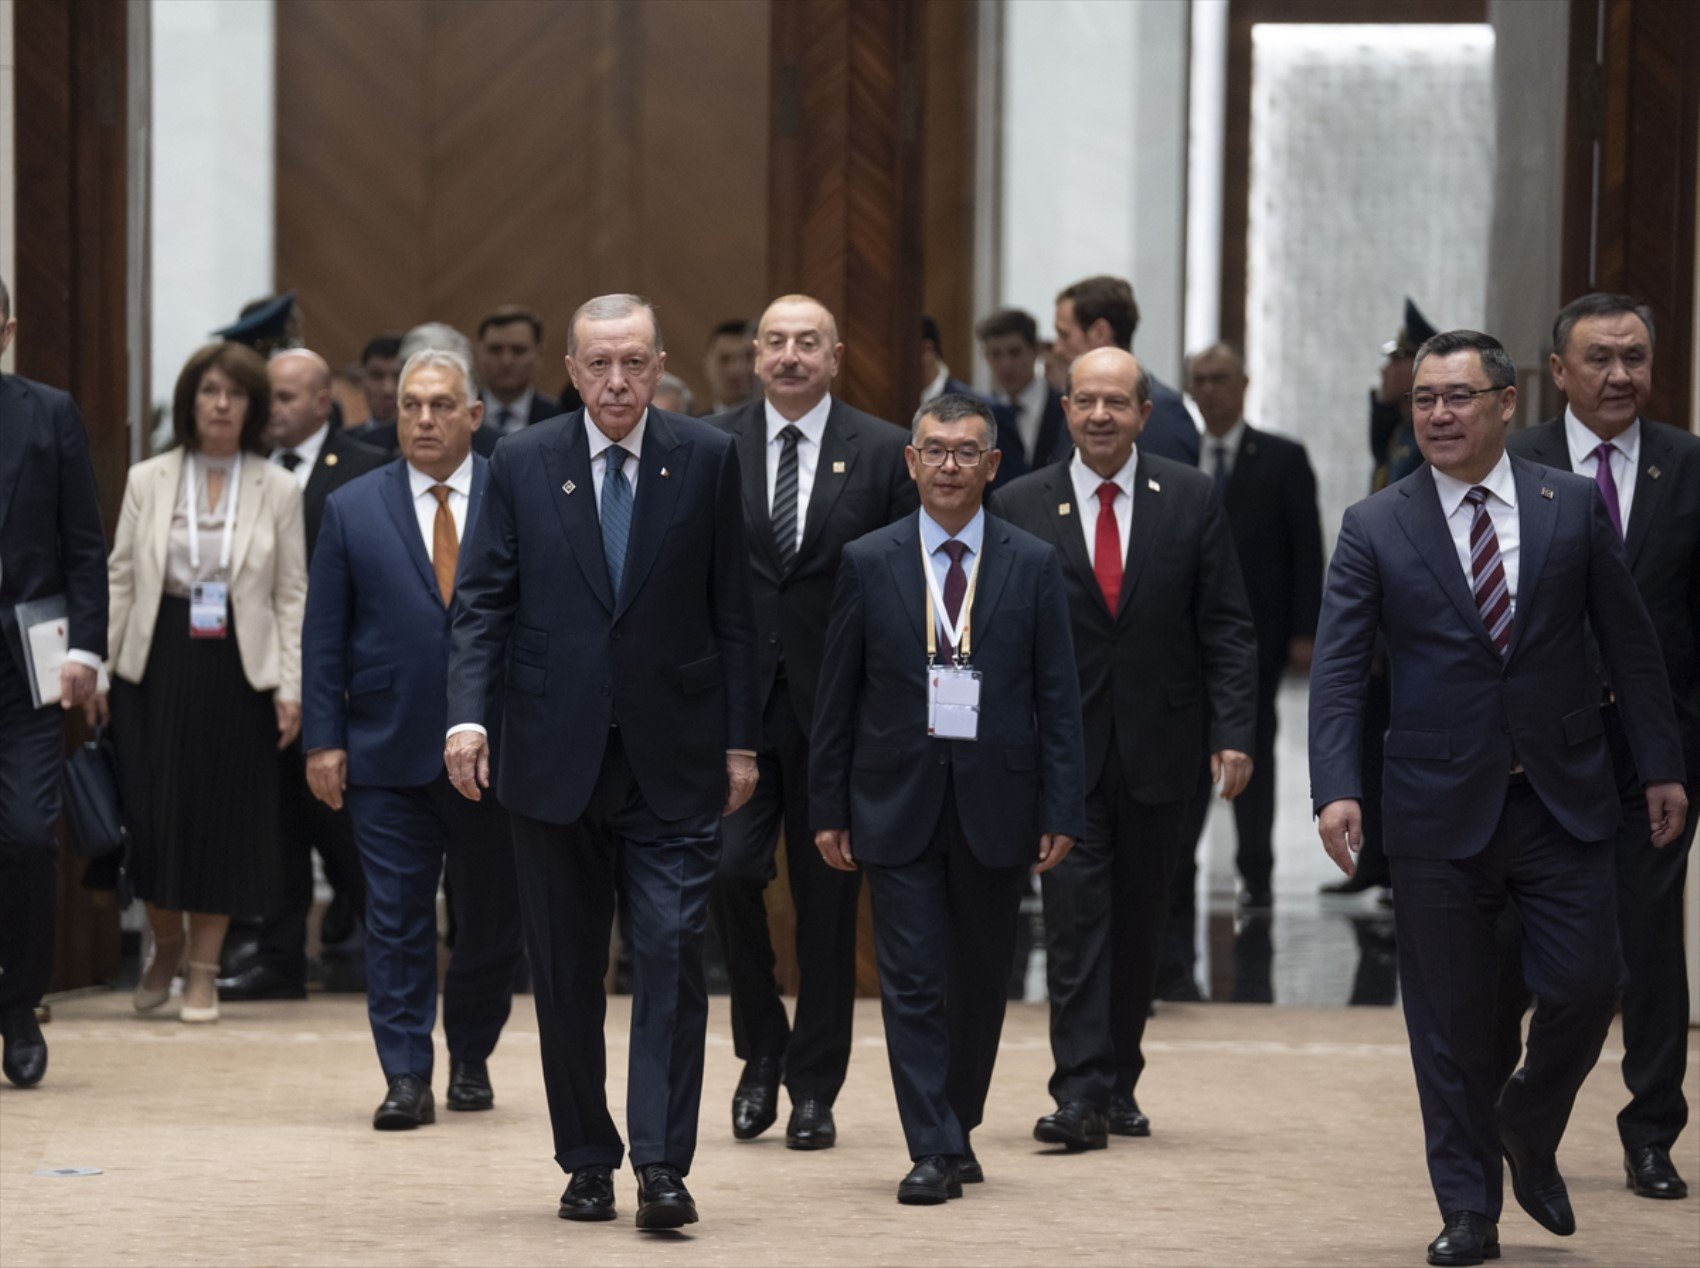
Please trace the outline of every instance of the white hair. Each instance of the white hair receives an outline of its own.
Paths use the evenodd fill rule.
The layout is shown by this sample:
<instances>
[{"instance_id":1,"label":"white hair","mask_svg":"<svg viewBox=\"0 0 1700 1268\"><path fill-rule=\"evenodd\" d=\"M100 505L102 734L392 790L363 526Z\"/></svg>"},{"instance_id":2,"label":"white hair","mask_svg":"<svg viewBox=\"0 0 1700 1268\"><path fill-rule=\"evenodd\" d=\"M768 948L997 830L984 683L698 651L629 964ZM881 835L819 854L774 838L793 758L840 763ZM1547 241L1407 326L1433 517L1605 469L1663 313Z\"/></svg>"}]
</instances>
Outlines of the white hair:
<instances>
[{"instance_id":1,"label":"white hair","mask_svg":"<svg viewBox=\"0 0 1700 1268\"><path fill-rule=\"evenodd\" d=\"M480 387L474 368L474 352L471 340L456 328L441 322L427 322L411 329L403 336L398 354L405 367L416 353L429 349L448 351L457 354L464 363L468 388L472 397L477 397Z\"/></svg>"},{"instance_id":2,"label":"white hair","mask_svg":"<svg viewBox=\"0 0 1700 1268\"><path fill-rule=\"evenodd\" d=\"M470 407L478 398L469 361L457 351L448 348L422 347L407 357L398 380L398 396L403 391L411 375L420 368L433 367L451 371L460 377L464 402Z\"/></svg>"}]
</instances>

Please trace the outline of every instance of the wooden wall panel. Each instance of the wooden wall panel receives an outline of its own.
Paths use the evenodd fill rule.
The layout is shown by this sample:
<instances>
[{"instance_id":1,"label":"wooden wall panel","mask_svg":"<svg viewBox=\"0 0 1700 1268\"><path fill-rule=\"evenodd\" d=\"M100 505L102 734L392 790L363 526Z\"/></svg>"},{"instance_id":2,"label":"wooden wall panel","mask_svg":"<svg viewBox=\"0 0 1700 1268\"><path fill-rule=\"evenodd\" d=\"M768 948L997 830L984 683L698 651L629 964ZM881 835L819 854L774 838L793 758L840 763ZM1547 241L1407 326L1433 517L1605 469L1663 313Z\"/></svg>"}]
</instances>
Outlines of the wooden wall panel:
<instances>
[{"instance_id":1,"label":"wooden wall panel","mask_svg":"<svg viewBox=\"0 0 1700 1268\"><path fill-rule=\"evenodd\" d=\"M923 308L939 322L943 345L940 352L957 377L972 382L980 353L974 337L974 265L977 137L976 129L978 6L958 0L946 0L925 5L922 15L926 53L922 128L925 159L922 170Z\"/></svg>"}]
</instances>

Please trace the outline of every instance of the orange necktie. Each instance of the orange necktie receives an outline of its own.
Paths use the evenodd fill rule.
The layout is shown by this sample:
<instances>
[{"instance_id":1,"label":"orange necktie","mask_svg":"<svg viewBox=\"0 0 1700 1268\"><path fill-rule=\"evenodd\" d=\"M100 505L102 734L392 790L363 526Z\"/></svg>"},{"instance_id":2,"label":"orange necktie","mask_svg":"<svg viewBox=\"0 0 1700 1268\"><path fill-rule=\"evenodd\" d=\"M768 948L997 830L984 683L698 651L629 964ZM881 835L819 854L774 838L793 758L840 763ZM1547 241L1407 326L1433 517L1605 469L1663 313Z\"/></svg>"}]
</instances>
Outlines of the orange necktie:
<instances>
[{"instance_id":1,"label":"orange necktie","mask_svg":"<svg viewBox=\"0 0 1700 1268\"><path fill-rule=\"evenodd\" d=\"M442 600L446 608L451 601L458 558L458 540L454 519L448 501L451 490L447 485L438 484L431 487L430 491L438 502L433 531L433 566Z\"/></svg>"}]
</instances>

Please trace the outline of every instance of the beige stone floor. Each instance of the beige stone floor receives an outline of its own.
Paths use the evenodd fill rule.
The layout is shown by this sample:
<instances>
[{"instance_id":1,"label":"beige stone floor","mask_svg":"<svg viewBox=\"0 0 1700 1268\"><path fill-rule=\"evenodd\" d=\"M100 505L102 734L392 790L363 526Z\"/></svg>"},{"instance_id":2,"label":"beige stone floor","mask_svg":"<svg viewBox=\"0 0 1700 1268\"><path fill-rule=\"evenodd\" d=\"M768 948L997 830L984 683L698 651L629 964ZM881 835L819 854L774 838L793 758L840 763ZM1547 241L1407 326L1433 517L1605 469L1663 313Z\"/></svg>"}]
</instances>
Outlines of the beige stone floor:
<instances>
[{"instance_id":1,"label":"beige stone floor","mask_svg":"<svg viewBox=\"0 0 1700 1268\"><path fill-rule=\"evenodd\" d=\"M1028 1136L1033 1117L1047 1108L1045 1014L1040 1005L1013 1006L985 1125L975 1138L990 1179L947 1208L899 1208L892 1192L906 1165L874 1002L858 1003L858 1046L838 1111L841 1146L819 1155L785 1151L779 1128L753 1144L730 1139L726 1106L737 1076L723 999L714 1000L701 1145L691 1183L704 1219L689 1236L642 1237L630 1226L634 1190L629 1172L618 1179L622 1219L604 1226L563 1223L553 1213L562 1179L553 1165L529 998L522 999L491 1067L499 1104L492 1114L440 1114L437 1125L411 1134L374 1134L368 1117L382 1090L359 999L319 996L306 1003L227 1005L225 1021L209 1029L133 1017L123 996L62 1000L47 1031L53 1057L48 1081L31 1092L0 1085L0 1265L69 1264L491 1265L580 1264L1417 1264L1438 1223L1423 1170L1422 1141L1400 1018L1396 1010L1170 1006L1152 1023L1142 1102L1154 1118L1155 1136L1081 1156L1045 1156ZM1582 1230L1569 1240L1550 1238L1509 1203L1501 1231L1508 1265L1700 1265L1700 1200L1657 1204L1624 1190L1612 1119L1620 1098L1615 1031L1605 1061L1585 1088L1562 1155ZM627 1000L612 1001L610 1061L622 1086ZM1700 1147L1690 1130L1679 1159L1691 1182L1700 1181ZM38 1167L98 1166L94 1178L42 1178ZM1700 1060L1691 1057L1688 1098L1700 1103Z\"/></svg>"}]
</instances>

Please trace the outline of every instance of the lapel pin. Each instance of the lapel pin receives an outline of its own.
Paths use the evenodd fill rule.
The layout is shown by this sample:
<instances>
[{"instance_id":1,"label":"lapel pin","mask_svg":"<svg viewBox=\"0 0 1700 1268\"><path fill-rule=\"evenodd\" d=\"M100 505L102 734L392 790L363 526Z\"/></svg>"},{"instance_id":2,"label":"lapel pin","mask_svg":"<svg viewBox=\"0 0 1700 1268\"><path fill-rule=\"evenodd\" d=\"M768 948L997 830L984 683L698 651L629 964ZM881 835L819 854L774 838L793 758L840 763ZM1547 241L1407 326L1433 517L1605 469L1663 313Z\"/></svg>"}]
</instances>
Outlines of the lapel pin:
<instances>
[{"instance_id":1,"label":"lapel pin","mask_svg":"<svg viewBox=\"0 0 1700 1268\"><path fill-rule=\"evenodd\" d=\"M328 466L336 466L339 460L337 454L331 453L325 456L325 464Z\"/></svg>"},{"instance_id":2,"label":"lapel pin","mask_svg":"<svg viewBox=\"0 0 1700 1268\"><path fill-rule=\"evenodd\" d=\"M669 478L669 473L666 467L662 467L659 472L659 476L664 479Z\"/></svg>"},{"instance_id":3,"label":"lapel pin","mask_svg":"<svg viewBox=\"0 0 1700 1268\"><path fill-rule=\"evenodd\" d=\"M1161 492L1161 487L1158 481L1148 478L1147 483L1148 490L1155 492Z\"/></svg>"},{"instance_id":4,"label":"lapel pin","mask_svg":"<svg viewBox=\"0 0 1700 1268\"><path fill-rule=\"evenodd\" d=\"M1071 505L1065 502L1058 505L1057 510L1058 516L1067 516L1071 514Z\"/></svg>"},{"instance_id":5,"label":"lapel pin","mask_svg":"<svg viewBox=\"0 0 1700 1268\"><path fill-rule=\"evenodd\" d=\"M1662 473L1660 468L1656 465L1650 465L1646 471L1650 479L1659 479Z\"/></svg>"},{"instance_id":6,"label":"lapel pin","mask_svg":"<svg viewBox=\"0 0 1700 1268\"><path fill-rule=\"evenodd\" d=\"M1540 491L1541 495L1544 499L1551 500L1555 497L1554 491L1550 488L1543 486Z\"/></svg>"},{"instance_id":7,"label":"lapel pin","mask_svg":"<svg viewBox=\"0 0 1700 1268\"><path fill-rule=\"evenodd\" d=\"M563 493L570 495L575 491L576 485L570 479L561 486Z\"/></svg>"},{"instance_id":8,"label":"lapel pin","mask_svg":"<svg viewBox=\"0 0 1700 1268\"><path fill-rule=\"evenodd\" d=\"M833 462L832 470L834 474L843 474L846 470L846 463L840 459Z\"/></svg>"}]
</instances>

